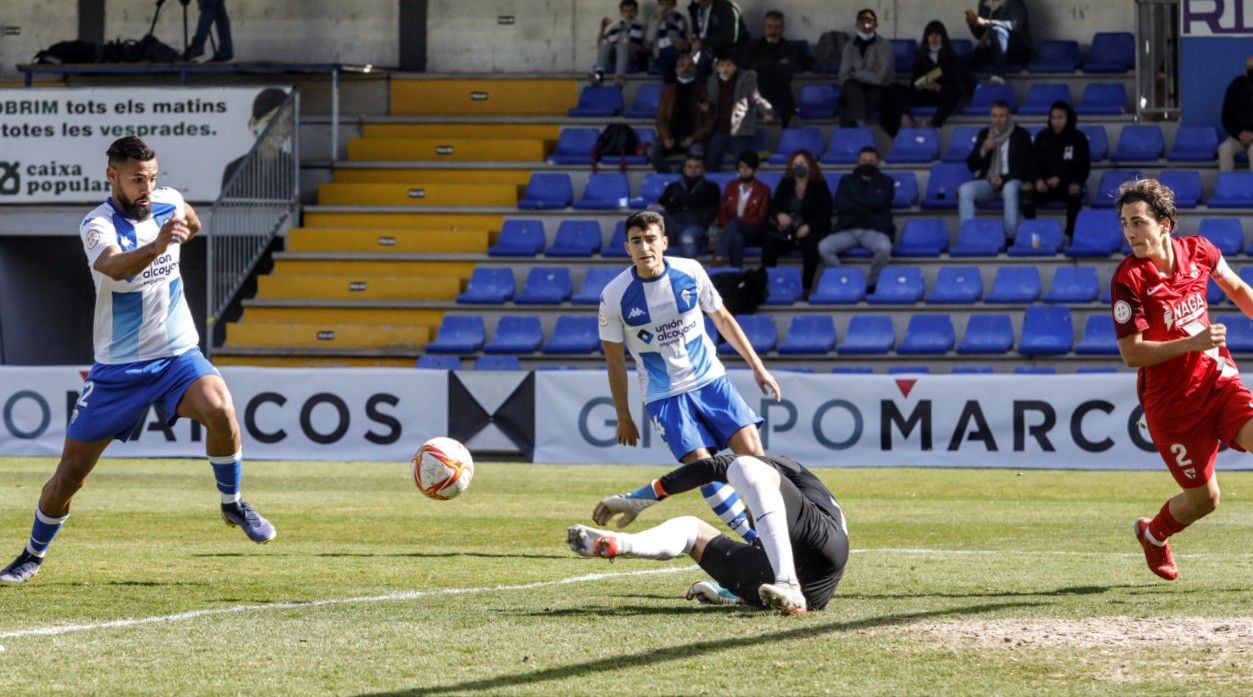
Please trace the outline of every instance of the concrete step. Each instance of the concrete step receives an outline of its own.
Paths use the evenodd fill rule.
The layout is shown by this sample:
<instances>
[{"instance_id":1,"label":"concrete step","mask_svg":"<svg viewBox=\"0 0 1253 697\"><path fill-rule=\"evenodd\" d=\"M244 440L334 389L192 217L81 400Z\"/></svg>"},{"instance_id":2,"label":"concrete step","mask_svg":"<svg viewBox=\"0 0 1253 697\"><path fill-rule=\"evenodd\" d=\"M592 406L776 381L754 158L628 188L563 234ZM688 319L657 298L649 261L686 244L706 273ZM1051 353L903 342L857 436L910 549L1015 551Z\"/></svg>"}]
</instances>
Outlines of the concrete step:
<instances>
[{"instance_id":1,"label":"concrete step","mask_svg":"<svg viewBox=\"0 0 1253 697\"><path fill-rule=\"evenodd\" d=\"M334 210L305 210L303 223L306 228L326 228L383 230L392 231L400 229L445 230L456 232L467 230L499 230L502 226L504 215L492 213L430 213L395 209L381 213Z\"/></svg>"},{"instance_id":2,"label":"concrete step","mask_svg":"<svg viewBox=\"0 0 1253 697\"><path fill-rule=\"evenodd\" d=\"M294 252L394 253L398 254L419 253L474 254L486 254L492 234L487 229L469 229L454 231L443 229L403 229L379 230L364 228L319 228L301 227L290 230L287 238L286 251Z\"/></svg>"},{"instance_id":3,"label":"concrete step","mask_svg":"<svg viewBox=\"0 0 1253 697\"><path fill-rule=\"evenodd\" d=\"M397 260L324 259L276 258L273 274L318 275L335 275L407 277L418 280L433 276L453 276L468 279L477 264L471 261Z\"/></svg>"},{"instance_id":4,"label":"concrete step","mask_svg":"<svg viewBox=\"0 0 1253 697\"><path fill-rule=\"evenodd\" d=\"M452 302L463 289L464 279L454 276L413 278L408 276L397 277L362 275L298 274L269 274L258 278L257 298L266 299L406 300L411 301L443 300Z\"/></svg>"},{"instance_id":5,"label":"concrete step","mask_svg":"<svg viewBox=\"0 0 1253 697\"><path fill-rule=\"evenodd\" d=\"M456 205L469 206L503 206L516 205L520 197L519 186L512 184L447 184L435 183L412 186L404 184L372 183L326 183L318 186L318 200L321 205L387 205L442 206Z\"/></svg>"},{"instance_id":6,"label":"concrete step","mask_svg":"<svg viewBox=\"0 0 1253 697\"><path fill-rule=\"evenodd\" d=\"M452 169L416 168L412 167L346 168L334 169L334 182L339 183L387 183L420 186L431 184L507 184L524 187L529 181L534 169Z\"/></svg>"},{"instance_id":7,"label":"concrete step","mask_svg":"<svg viewBox=\"0 0 1253 697\"><path fill-rule=\"evenodd\" d=\"M439 138L352 138L347 141L348 160L463 161L484 162L501 161L542 163L555 146L552 140L535 139L443 137Z\"/></svg>"},{"instance_id":8,"label":"concrete step","mask_svg":"<svg viewBox=\"0 0 1253 697\"><path fill-rule=\"evenodd\" d=\"M564 116L577 102L580 83L573 79L489 79L477 78L455 79L406 79L394 76L390 83L390 113L394 115L555 115Z\"/></svg>"},{"instance_id":9,"label":"concrete step","mask_svg":"<svg viewBox=\"0 0 1253 697\"><path fill-rule=\"evenodd\" d=\"M328 306L324 305L290 306L248 304L244 311L243 322L261 322L303 324L316 324L322 322L342 324L377 325L415 325L438 327L445 313L443 310L375 307Z\"/></svg>"},{"instance_id":10,"label":"concrete step","mask_svg":"<svg viewBox=\"0 0 1253 697\"><path fill-rule=\"evenodd\" d=\"M367 138L432 138L436 139L500 137L499 134L506 133L512 138L546 140L555 141L559 136L561 128L558 123L530 123L526 124L504 123L365 123L362 127L362 135Z\"/></svg>"},{"instance_id":11,"label":"concrete step","mask_svg":"<svg viewBox=\"0 0 1253 697\"><path fill-rule=\"evenodd\" d=\"M269 347L280 348L325 348L348 349L379 348L422 348L433 337L433 329L425 325L402 325L350 324L327 322L312 323L256 322L245 320L227 325L226 345L231 346Z\"/></svg>"}]
</instances>

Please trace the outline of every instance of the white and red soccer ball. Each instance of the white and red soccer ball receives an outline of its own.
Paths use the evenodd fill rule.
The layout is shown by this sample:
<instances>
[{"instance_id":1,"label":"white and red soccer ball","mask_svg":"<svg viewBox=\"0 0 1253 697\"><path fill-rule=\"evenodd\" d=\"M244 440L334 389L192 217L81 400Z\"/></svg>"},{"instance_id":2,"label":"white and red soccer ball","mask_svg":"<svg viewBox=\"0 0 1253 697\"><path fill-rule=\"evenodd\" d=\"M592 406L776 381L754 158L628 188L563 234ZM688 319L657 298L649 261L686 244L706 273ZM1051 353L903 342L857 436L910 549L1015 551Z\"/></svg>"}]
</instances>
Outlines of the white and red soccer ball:
<instances>
[{"instance_id":1,"label":"white and red soccer ball","mask_svg":"<svg viewBox=\"0 0 1253 697\"><path fill-rule=\"evenodd\" d=\"M459 441L446 437L436 437L424 442L411 460L411 472L414 483L423 494L437 500L448 500L458 496L469 488L474 474L474 464L468 449Z\"/></svg>"}]
</instances>

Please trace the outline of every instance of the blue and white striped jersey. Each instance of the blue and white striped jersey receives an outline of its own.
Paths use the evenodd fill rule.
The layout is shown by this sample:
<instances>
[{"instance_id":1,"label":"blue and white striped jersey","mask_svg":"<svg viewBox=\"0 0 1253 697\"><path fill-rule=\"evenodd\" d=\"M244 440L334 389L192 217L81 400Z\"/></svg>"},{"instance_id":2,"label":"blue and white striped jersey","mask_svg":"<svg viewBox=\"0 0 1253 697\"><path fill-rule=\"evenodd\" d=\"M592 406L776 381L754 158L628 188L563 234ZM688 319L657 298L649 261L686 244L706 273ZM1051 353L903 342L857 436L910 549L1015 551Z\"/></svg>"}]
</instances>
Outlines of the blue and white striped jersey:
<instances>
[{"instance_id":1,"label":"blue and white striped jersey","mask_svg":"<svg viewBox=\"0 0 1253 697\"><path fill-rule=\"evenodd\" d=\"M131 277L116 281L91 267L104 250L114 244L124 253L154 241L164 221L184 213L184 200L177 190L161 186L150 194L152 213L148 220L138 221L129 219L114 207L111 199L92 210L82 221L80 233L97 292L93 328L95 362L105 364L121 364L179 355L198 345L199 339L185 296L179 267L181 244L172 244L144 270Z\"/></svg>"},{"instance_id":2,"label":"blue and white striped jersey","mask_svg":"<svg viewBox=\"0 0 1253 697\"><path fill-rule=\"evenodd\" d=\"M624 343L635 361L646 403L698 389L725 374L725 368L716 355L716 347L705 329L704 314L722 308L722 300L699 262L687 258L666 257L666 270L656 278L640 279L633 265L615 278L602 291L599 315L599 336L604 341Z\"/></svg>"}]
</instances>

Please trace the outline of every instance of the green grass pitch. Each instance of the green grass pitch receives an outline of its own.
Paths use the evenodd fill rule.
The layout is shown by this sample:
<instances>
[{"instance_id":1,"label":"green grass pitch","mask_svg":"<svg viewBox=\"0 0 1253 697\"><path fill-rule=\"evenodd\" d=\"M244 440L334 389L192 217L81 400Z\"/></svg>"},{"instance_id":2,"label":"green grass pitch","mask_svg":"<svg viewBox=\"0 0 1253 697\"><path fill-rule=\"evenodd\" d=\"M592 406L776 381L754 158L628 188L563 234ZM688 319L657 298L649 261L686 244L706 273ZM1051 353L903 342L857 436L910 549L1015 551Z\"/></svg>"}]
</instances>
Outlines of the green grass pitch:
<instances>
[{"instance_id":1,"label":"green grass pitch","mask_svg":"<svg viewBox=\"0 0 1253 697\"><path fill-rule=\"evenodd\" d=\"M901 469L819 469L847 512L854 551L844 580L828 610L794 618L683 601L683 591L702 574L687 558L671 561L579 559L564 546L566 526L587 520L599 497L638 486L665 471L654 467L546 466L482 461L469 493L448 503L424 499L409 482L407 463L251 462L245 469L245 494L280 530L275 542L257 547L220 521L210 468L203 460L103 461L91 476L40 574L27 585L0 588L0 694L363 695L528 694L637 695L905 694L1024 695L1059 694L1253 694L1253 472L1221 472L1224 500L1220 510L1173 540L1183 576L1171 585L1151 575L1130 532L1133 518L1152 514L1176 488L1165 471L1127 472ZM55 464L50 459L0 458L0 551L8 561L25 543L38 491ZM684 513L714 520L697 494L689 492L643 512L633 530Z\"/></svg>"}]
</instances>

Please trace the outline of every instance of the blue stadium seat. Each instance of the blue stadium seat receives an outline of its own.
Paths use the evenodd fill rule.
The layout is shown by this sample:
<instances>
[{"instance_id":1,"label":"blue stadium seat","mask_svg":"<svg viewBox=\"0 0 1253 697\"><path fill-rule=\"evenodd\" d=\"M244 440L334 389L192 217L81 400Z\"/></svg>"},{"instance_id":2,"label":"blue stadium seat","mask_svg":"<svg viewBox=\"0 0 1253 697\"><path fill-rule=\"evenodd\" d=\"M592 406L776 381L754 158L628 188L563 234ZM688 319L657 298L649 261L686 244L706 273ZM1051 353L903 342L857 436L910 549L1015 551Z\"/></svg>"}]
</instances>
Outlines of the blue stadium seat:
<instances>
[{"instance_id":1,"label":"blue stadium seat","mask_svg":"<svg viewBox=\"0 0 1253 697\"><path fill-rule=\"evenodd\" d=\"M1029 366L1021 365L1014 368L1013 373L1021 375L1053 375L1057 373L1056 368L1049 366Z\"/></svg>"},{"instance_id":2,"label":"blue stadium seat","mask_svg":"<svg viewBox=\"0 0 1253 697\"><path fill-rule=\"evenodd\" d=\"M1071 352L1074 341L1074 332L1069 308L1062 306L1049 306L1035 305L1027 308L1024 315L1022 332L1017 351L1024 356L1061 355Z\"/></svg>"},{"instance_id":3,"label":"blue stadium seat","mask_svg":"<svg viewBox=\"0 0 1253 697\"><path fill-rule=\"evenodd\" d=\"M887 173L894 181L894 195L892 205L892 209L904 209L911 208L918 203L919 193L916 175L910 170L887 171Z\"/></svg>"},{"instance_id":4,"label":"blue stadium seat","mask_svg":"<svg viewBox=\"0 0 1253 697\"><path fill-rule=\"evenodd\" d=\"M583 315L564 315L557 317L553 330L552 339L542 345L542 353L553 355L565 355L595 353L601 348L597 325L597 316L593 314Z\"/></svg>"},{"instance_id":5,"label":"blue stadium seat","mask_svg":"<svg viewBox=\"0 0 1253 697\"><path fill-rule=\"evenodd\" d=\"M914 61L918 48L918 44L916 40L912 39L907 39L895 38L890 40L893 49L894 57L894 66L895 72L899 75L903 74L907 76L911 73Z\"/></svg>"},{"instance_id":6,"label":"blue stadium seat","mask_svg":"<svg viewBox=\"0 0 1253 697\"><path fill-rule=\"evenodd\" d=\"M1007 250L1007 254L1012 257L1031 256L1054 256L1060 251L1064 242L1064 231L1061 221L1054 219L1038 218L1033 220L1022 220L1013 242Z\"/></svg>"},{"instance_id":7,"label":"blue stadium seat","mask_svg":"<svg viewBox=\"0 0 1253 697\"><path fill-rule=\"evenodd\" d=\"M1119 221L1113 211L1108 209L1084 209L1079 212L1075 226L1074 237L1070 245L1063 250L1066 255L1072 257L1105 257L1120 252L1124 241Z\"/></svg>"},{"instance_id":8,"label":"blue stadium seat","mask_svg":"<svg viewBox=\"0 0 1253 697\"><path fill-rule=\"evenodd\" d=\"M908 163L929 163L937 159L939 154L939 137L936 128L901 128L894 139L893 147L886 157L887 161L893 164Z\"/></svg>"},{"instance_id":9,"label":"blue stadium seat","mask_svg":"<svg viewBox=\"0 0 1253 697\"><path fill-rule=\"evenodd\" d=\"M1100 284L1096 268L1089 266L1060 266L1056 269L1049 289L1042 298L1045 303L1060 304L1069 304L1090 303L1097 300L1100 290Z\"/></svg>"},{"instance_id":10,"label":"blue stadium seat","mask_svg":"<svg viewBox=\"0 0 1253 697\"><path fill-rule=\"evenodd\" d=\"M1199 170L1162 170L1158 176L1158 180L1173 191L1176 207L1182 209L1190 209L1195 208L1202 202L1203 186Z\"/></svg>"},{"instance_id":11,"label":"blue stadium seat","mask_svg":"<svg viewBox=\"0 0 1253 697\"><path fill-rule=\"evenodd\" d=\"M815 315L794 315L789 326L785 340L778 347L778 353L787 355L808 354L827 354L833 350L837 339L836 327L832 316L823 314Z\"/></svg>"},{"instance_id":12,"label":"blue stadium seat","mask_svg":"<svg viewBox=\"0 0 1253 697\"><path fill-rule=\"evenodd\" d=\"M660 100L663 85L659 82L646 82L638 85L631 106L624 111L624 116L630 118L642 118L651 119L655 117Z\"/></svg>"},{"instance_id":13,"label":"blue stadium seat","mask_svg":"<svg viewBox=\"0 0 1253 697\"><path fill-rule=\"evenodd\" d=\"M954 374L992 374L995 372L991 366L977 365L958 365L953 367L951 373Z\"/></svg>"},{"instance_id":14,"label":"blue stadium seat","mask_svg":"<svg viewBox=\"0 0 1253 697\"><path fill-rule=\"evenodd\" d=\"M630 197L630 189L629 180L626 174L615 172L603 172L589 175L582 197L573 203L573 207L577 210L615 210L627 207Z\"/></svg>"},{"instance_id":15,"label":"blue stadium seat","mask_svg":"<svg viewBox=\"0 0 1253 697\"><path fill-rule=\"evenodd\" d=\"M460 304L503 304L511 299L516 291L512 267L475 267L467 282L466 290L457 296L456 302Z\"/></svg>"},{"instance_id":16,"label":"blue stadium seat","mask_svg":"<svg viewBox=\"0 0 1253 697\"><path fill-rule=\"evenodd\" d=\"M926 294L924 300L928 304L973 304L981 299L983 292L982 279L978 268L971 266L942 266L937 273L936 279L931 288Z\"/></svg>"},{"instance_id":17,"label":"blue stadium seat","mask_svg":"<svg viewBox=\"0 0 1253 697\"><path fill-rule=\"evenodd\" d=\"M885 354L892 350L895 343L895 332L891 316L885 315L858 314L851 318L843 341L836 346L838 354L859 355L872 355Z\"/></svg>"},{"instance_id":18,"label":"blue stadium seat","mask_svg":"<svg viewBox=\"0 0 1253 697\"><path fill-rule=\"evenodd\" d=\"M971 39L959 38L949 40L955 53L960 57L969 55L973 50L973 42Z\"/></svg>"},{"instance_id":19,"label":"blue stadium seat","mask_svg":"<svg viewBox=\"0 0 1253 697\"><path fill-rule=\"evenodd\" d=\"M656 130L651 126L637 126L632 127L636 133L637 141L637 151L621 156L616 153L604 153L601 158L601 162L619 166L624 160L626 164L645 164L649 162L647 153L651 146L657 139Z\"/></svg>"},{"instance_id":20,"label":"blue stadium seat","mask_svg":"<svg viewBox=\"0 0 1253 697\"><path fill-rule=\"evenodd\" d=\"M838 85L827 83L805 83L801 88L797 108L797 115L804 119L829 119L834 117L836 110L840 93L840 89Z\"/></svg>"},{"instance_id":21,"label":"blue stadium seat","mask_svg":"<svg viewBox=\"0 0 1253 697\"><path fill-rule=\"evenodd\" d=\"M812 153L820 152L823 146L823 136L821 130L815 127L790 127L782 130L778 144L766 162L771 164L782 165L787 163L792 153L798 150L805 149Z\"/></svg>"},{"instance_id":22,"label":"blue stadium seat","mask_svg":"<svg viewBox=\"0 0 1253 697\"><path fill-rule=\"evenodd\" d=\"M1075 369L1075 374L1098 374L1119 373L1118 369L1113 367L1099 366L1081 366Z\"/></svg>"},{"instance_id":23,"label":"blue stadium seat","mask_svg":"<svg viewBox=\"0 0 1253 697\"><path fill-rule=\"evenodd\" d=\"M783 172L779 171L765 171L767 172L757 171L756 178L768 187L772 192L776 190L783 176ZM824 172L824 179L827 179L829 187L834 195L834 188L832 188L828 176L833 173L828 172Z\"/></svg>"},{"instance_id":24,"label":"blue stadium seat","mask_svg":"<svg viewBox=\"0 0 1253 697\"><path fill-rule=\"evenodd\" d=\"M663 192L669 184L680 179L682 175L678 173L662 173L650 172L644 176L638 196L629 199L629 206L634 209L642 209L658 201Z\"/></svg>"},{"instance_id":25,"label":"blue stadium seat","mask_svg":"<svg viewBox=\"0 0 1253 697\"><path fill-rule=\"evenodd\" d=\"M949 251L950 256L955 257L988 256L997 256L1005 249L1006 239L1003 220L999 218L972 218L961 223L957 239Z\"/></svg>"},{"instance_id":26,"label":"blue stadium seat","mask_svg":"<svg viewBox=\"0 0 1253 697\"><path fill-rule=\"evenodd\" d=\"M565 267L532 267L529 271L524 285L521 291L514 296L514 304L537 305L555 305L563 303L570 299L572 292L572 284L570 270Z\"/></svg>"},{"instance_id":27,"label":"blue stadium seat","mask_svg":"<svg viewBox=\"0 0 1253 697\"><path fill-rule=\"evenodd\" d=\"M926 196L921 202L921 208L930 210L945 209L956 209L958 205L958 190L960 186L971 179L972 175L964 163L937 163L931 166L928 181Z\"/></svg>"},{"instance_id":28,"label":"blue stadium seat","mask_svg":"<svg viewBox=\"0 0 1253 697\"><path fill-rule=\"evenodd\" d=\"M1167 155L1167 160L1174 162L1213 162L1216 158L1219 141L1217 132L1213 126L1186 126L1180 125L1177 130L1174 143Z\"/></svg>"},{"instance_id":29,"label":"blue stadium seat","mask_svg":"<svg viewBox=\"0 0 1253 697\"><path fill-rule=\"evenodd\" d=\"M611 85L590 85L582 87L577 105L568 110L568 117L607 117L619 114L623 108L623 98L621 88Z\"/></svg>"},{"instance_id":30,"label":"blue stadium seat","mask_svg":"<svg viewBox=\"0 0 1253 697\"><path fill-rule=\"evenodd\" d=\"M597 128L575 127L563 129L560 133L554 150L548 159L549 163L571 165L590 165L592 158L591 154L599 134Z\"/></svg>"},{"instance_id":31,"label":"blue stadium seat","mask_svg":"<svg viewBox=\"0 0 1253 697\"><path fill-rule=\"evenodd\" d=\"M508 314L501 317L498 321L494 337L484 345L483 350L489 354L528 354L539 350L543 338L540 319L533 315Z\"/></svg>"},{"instance_id":32,"label":"blue stadium seat","mask_svg":"<svg viewBox=\"0 0 1253 697\"><path fill-rule=\"evenodd\" d=\"M906 375L929 374L932 372L929 366L921 365L893 365L888 367L887 374L892 375Z\"/></svg>"},{"instance_id":33,"label":"blue stadium seat","mask_svg":"<svg viewBox=\"0 0 1253 697\"><path fill-rule=\"evenodd\" d=\"M1080 65L1080 48L1077 41L1061 40L1041 40L1036 47L1035 57L1028 66L1028 71L1032 73L1073 73Z\"/></svg>"},{"instance_id":34,"label":"blue stadium seat","mask_svg":"<svg viewBox=\"0 0 1253 697\"><path fill-rule=\"evenodd\" d=\"M466 354L478 352L483 347L485 339L485 330L482 315L445 315L442 320L435 339L426 345L426 350L431 353Z\"/></svg>"},{"instance_id":35,"label":"blue stadium seat","mask_svg":"<svg viewBox=\"0 0 1253 697\"><path fill-rule=\"evenodd\" d=\"M1120 82L1107 83L1095 82L1089 82L1084 88L1079 104L1075 105L1075 112L1080 115L1119 115L1126 112L1128 101L1125 85Z\"/></svg>"},{"instance_id":36,"label":"blue stadium seat","mask_svg":"<svg viewBox=\"0 0 1253 697\"><path fill-rule=\"evenodd\" d=\"M981 313L970 315L962 341L956 348L957 354L997 355L1006 353L1011 349L1014 339L1013 326L1010 317L1006 314Z\"/></svg>"},{"instance_id":37,"label":"blue stadium seat","mask_svg":"<svg viewBox=\"0 0 1253 697\"><path fill-rule=\"evenodd\" d=\"M990 290L985 294L984 303L1002 303L1015 304L1032 303L1039 299L1041 292L1041 281L1038 268L1034 266L1001 266L996 270Z\"/></svg>"},{"instance_id":38,"label":"blue stadium seat","mask_svg":"<svg viewBox=\"0 0 1253 697\"><path fill-rule=\"evenodd\" d=\"M1075 347L1075 353L1079 355L1118 355L1119 351L1112 317L1106 312L1089 315L1085 323L1081 338Z\"/></svg>"},{"instance_id":39,"label":"blue stadium seat","mask_svg":"<svg viewBox=\"0 0 1253 697\"><path fill-rule=\"evenodd\" d=\"M542 251L545 243L545 233L542 221L534 219L510 219L503 222L496 244L488 249L488 256L515 257L534 257Z\"/></svg>"},{"instance_id":40,"label":"blue stadium seat","mask_svg":"<svg viewBox=\"0 0 1253 697\"><path fill-rule=\"evenodd\" d=\"M803 290L800 266L776 266L767 268L767 298L763 305L780 306L792 305L800 300Z\"/></svg>"},{"instance_id":41,"label":"blue stadium seat","mask_svg":"<svg viewBox=\"0 0 1253 697\"><path fill-rule=\"evenodd\" d=\"M1227 299L1225 294L1211 276L1207 281L1206 298L1207 303L1212 306L1225 302Z\"/></svg>"},{"instance_id":42,"label":"blue stadium seat","mask_svg":"<svg viewBox=\"0 0 1253 697\"><path fill-rule=\"evenodd\" d=\"M1114 162L1154 162L1162 156L1164 149L1164 139L1161 127L1153 123L1143 125L1124 125L1115 149L1109 158Z\"/></svg>"},{"instance_id":43,"label":"blue stadium seat","mask_svg":"<svg viewBox=\"0 0 1253 697\"><path fill-rule=\"evenodd\" d=\"M572 304L579 305L599 305L600 295L607 283L617 276L622 271L615 267L606 267L594 266L587 268L580 288L571 297Z\"/></svg>"},{"instance_id":44,"label":"blue stadium seat","mask_svg":"<svg viewBox=\"0 0 1253 697\"><path fill-rule=\"evenodd\" d=\"M970 102L960 113L968 115L986 116L993 101L1002 100L1009 104L1011 113L1017 110L1017 102L1013 86L1009 84L998 85L990 83L978 83Z\"/></svg>"},{"instance_id":45,"label":"blue stadium seat","mask_svg":"<svg viewBox=\"0 0 1253 697\"><path fill-rule=\"evenodd\" d=\"M1077 127L1082 132L1088 137L1090 154L1090 161L1094 163L1099 162L1106 159L1108 154L1108 137L1105 129L1103 125L1095 124L1084 124Z\"/></svg>"},{"instance_id":46,"label":"blue stadium seat","mask_svg":"<svg viewBox=\"0 0 1253 697\"><path fill-rule=\"evenodd\" d=\"M1136 170L1126 170L1112 169L1103 172L1096 188L1092 191L1090 205L1095 208L1113 208L1115 201L1115 193L1122 184L1140 178L1140 172Z\"/></svg>"},{"instance_id":47,"label":"blue stadium seat","mask_svg":"<svg viewBox=\"0 0 1253 697\"><path fill-rule=\"evenodd\" d=\"M1096 32L1093 37L1088 56L1083 68L1083 73L1096 74L1124 73L1135 69L1135 36L1129 32Z\"/></svg>"},{"instance_id":48,"label":"blue stadium seat","mask_svg":"<svg viewBox=\"0 0 1253 697\"><path fill-rule=\"evenodd\" d=\"M736 316L736 319L753 348L760 356L775 350L778 342L777 328L773 316L769 314L747 314ZM718 352L724 354L736 354L735 348L725 341L718 348Z\"/></svg>"},{"instance_id":49,"label":"blue stadium seat","mask_svg":"<svg viewBox=\"0 0 1253 697\"><path fill-rule=\"evenodd\" d=\"M524 196L518 203L519 209L534 210L561 209L570 206L573 199L573 188L569 175L564 173L532 173Z\"/></svg>"},{"instance_id":50,"label":"blue stadium seat","mask_svg":"<svg viewBox=\"0 0 1253 697\"><path fill-rule=\"evenodd\" d=\"M874 374L874 369L869 366L854 366L838 365L833 367L831 372L834 374Z\"/></svg>"},{"instance_id":51,"label":"blue stadium seat","mask_svg":"<svg viewBox=\"0 0 1253 697\"><path fill-rule=\"evenodd\" d=\"M420 369L441 370L460 370L461 366L460 358L454 355L445 355L423 354L416 360L416 367Z\"/></svg>"},{"instance_id":52,"label":"blue stadium seat","mask_svg":"<svg viewBox=\"0 0 1253 697\"><path fill-rule=\"evenodd\" d=\"M951 319L947 313L913 315L910 319L902 340L896 347L897 354L910 355L941 355L951 350L955 343L955 333Z\"/></svg>"},{"instance_id":53,"label":"blue stadium seat","mask_svg":"<svg viewBox=\"0 0 1253 697\"><path fill-rule=\"evenodd\" d=\"M1227 326L1227 348L1234 354L1241 354L1253 352L1253 320L1241 314L1231 314L1227 315L1220 315L1215 318L1216 322Z\"/></svg>"},{"instance_id":54,"label":"blue stadium seat","mask_svg":"<svg viewBox=\"0 0 1253 697\"><path fill-rule=\"evenodd\" d=\"M865 127L841 127L833 130L832 135L825 151L820 158L820 162L824 164L852 164L857 162L859 153L864 146L874 147L874 138L870 129Z\"/></svg>"},{"instance_id":55,"label":"blue stadium seat","mask_svg":"<svg viewBox=\"0 0 1253 697\"><path fill-rule=\"evenodd\" d=\"M856 304L864 298L866 287L866 279L864 270L859 267L853 267L842 266L824 268L818 280L817 286L808 299L809 304Z\"/></svg>"},{"instance_id":56,"label":"blue stadium seat","mask_svg":"<svg viewBox=\"0 0 1253 697\"><path fill-rule=\"evenodd\" d=\"M1026 99L1017 112L1021 115L1039 116L1043 115L1047 116L1053 103L1060 100L1073 104L1070 88L1067 83L1034 83L1029 86Z\"/></svg>"},{"instance_id":57,"label":"blue stadium seat","mask_svg":"<svg viewBox=\"0 0 1253 697\"><path fill-rule=\"evenodd\" d=\"M720 192L725 190L727 184L732 181L738 179L738 172L734 171L706 172L705 178L716 185Z\"/></svg>"},{"instance_id":58,"label":"blue stadium seat","mask_svg":"<svg viewBox=\"0 0 1253 697\"><path fill-rule=\"evenodd\" d=\"M919 267L910 266L888 265L882 270L873 293L866 298L867 302L873 304L912 304L921 300L924 290L922 272Z\"/></svg>"},{"instance_id":59,"label":"blue stadium seat","mask_svg":"<svg viewBox=\"0 0 1253 697\"><path fill-rule=\"evenodd\" d=\"M549 257L590 257L599 252L601 247L602 236L599 222L595 220L564 220L559 223L553 243L545 251L545 255Z\"/></svg>"},{"instance_id":60,"label":"blue stadium seat","mask_svg":"<svg viewBox=\"0 0 1253 697\"><path fill-rule=\"evenodd\" d=\"M628 258L629 254L626 250L625 246L626 242L625 219L619 219L616 222L608 244L602 247L601 256L608 258Z\"/></svg>"},{"instance_id":61,"label":"blue stadium seat","mask_svg":"<svg viewBox=\"0 0 1253 697\"><path fill-rule=\"evenodd\" d=\"M1242 208L1253 207L1253 172L1228 171L1230 172L1219 172L1214 193L1208 200L1207 205L1211 208Z\"/></svg>"},{"instance_id":62,"label":"blue stadium seat","mask_svg":"<svg viewBox=\"0 0 1253 697\"><path fill-rule=\"evenodd\" d=\"M479 355L474 362L474 370L481 370L508 371L516 371L521 370L520 360L515 356L509 355Z\"/></svg>"},{"instance_id":63,"label":"blue stadium seat","mask_svg":"<svg viewBox=\"0 0 1253 697\"><path fill-rule=\"evenodd\" d=\"M837 172L827 171L823 173L823 178L832 194L834 196L838 188L840 181L847 175L843 172ZM777 187L777 183L772 187L772 191Z\"/></svg>"},{"instance_id":64,"label":"blue stadium seat","mask_svg":"<svg viewBox=\"0 0 1253 697\"><path fill-rule=\"evenodd\" d=\"M957 163L964 164L968 155L974 146L979 131L981 130L981 126L955 126L952 130L948 145L941 157L941 161L947 163Z\"/></svg>"},{"instance_id":65,"label":"blue stadium seat","mask_svg":"<svg viewBox=\"0 0 1253 697\"><path fill-rule=\"evenodd\" d=\"M893 256L906 257L937 257L947 250L949 234L944 220L936 218L911 218L906 221L900 234L898 243L894 247L892 251Z\"/></svg>"},{"instance_id":66,"label":"blue stadium seat","mask_svg":"<svg viewBox=\"0 0 1253 697\"><path fill-rule=\"evenodd\" d=\"M1203 236L1220 249L1225 257L1232 257L1241 253L1245 247L1244 236L1241 221L1235 218L1205 218L1200 221L1198 228L1198 234Z\"/></svg>"}]
</instances>

